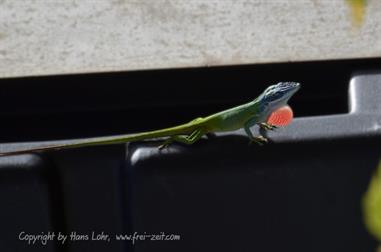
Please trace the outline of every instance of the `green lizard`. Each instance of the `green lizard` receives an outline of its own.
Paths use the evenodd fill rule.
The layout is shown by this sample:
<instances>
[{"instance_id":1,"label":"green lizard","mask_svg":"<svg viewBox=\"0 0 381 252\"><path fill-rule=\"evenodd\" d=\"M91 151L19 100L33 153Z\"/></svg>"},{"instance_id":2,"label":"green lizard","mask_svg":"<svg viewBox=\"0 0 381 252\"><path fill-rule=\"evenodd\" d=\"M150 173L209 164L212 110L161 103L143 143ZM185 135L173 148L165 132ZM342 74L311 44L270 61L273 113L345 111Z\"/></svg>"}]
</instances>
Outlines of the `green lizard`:
<instances>
[{"instance_id":1,"label":"green lizard","mask_svg":"<svg viewBox=\"0 0 381 252\"><path fill-rule=\"evenodd\" d=\"M134 134L103 137L99 137L84 139L75 143L61 144L15 151L0 153L0 156L19 154L52 150L75 148L98 145L116 144L156 138L168 137L165 141L159 148L163 148L174 142L180 142L186 144L193 144L204 135L217 132L234 131L243 127L251 142L262 144L267 142L266 138L262 136L253 136L250 128L257 124L262 128L266 130L272 130L291 121L292 117L292 109L286 104L292 95L300 88L300 84L293 82L282 82L271 86L255 99L245 104L222 111L203 118L198 118L184 124L164 129Z\"/></svg>"}]
</instances>

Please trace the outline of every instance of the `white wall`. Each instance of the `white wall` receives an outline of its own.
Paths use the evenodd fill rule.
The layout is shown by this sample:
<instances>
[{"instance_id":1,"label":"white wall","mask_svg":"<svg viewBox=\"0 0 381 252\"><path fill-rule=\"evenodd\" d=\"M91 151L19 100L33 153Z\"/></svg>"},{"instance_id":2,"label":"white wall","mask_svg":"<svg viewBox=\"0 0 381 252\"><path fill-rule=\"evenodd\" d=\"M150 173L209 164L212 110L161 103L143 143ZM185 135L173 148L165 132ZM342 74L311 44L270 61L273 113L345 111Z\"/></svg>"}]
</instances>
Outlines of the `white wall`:
<instances>
[{"instance_id":1,"label":"white wall","mask_svg":"<svg viewBox=\"0 0 381 252\"><path fill-rule=\"evenodd\" d=\"M356 28L352 23L350 7L345 0L166 0L0 0L0 77L39 75L85 72L112 71L200 66L224 65L248 63L298 61L308 60L374 57L381 55L381 0L369 0L363 25Z\"/></svg>"}]
</instances>

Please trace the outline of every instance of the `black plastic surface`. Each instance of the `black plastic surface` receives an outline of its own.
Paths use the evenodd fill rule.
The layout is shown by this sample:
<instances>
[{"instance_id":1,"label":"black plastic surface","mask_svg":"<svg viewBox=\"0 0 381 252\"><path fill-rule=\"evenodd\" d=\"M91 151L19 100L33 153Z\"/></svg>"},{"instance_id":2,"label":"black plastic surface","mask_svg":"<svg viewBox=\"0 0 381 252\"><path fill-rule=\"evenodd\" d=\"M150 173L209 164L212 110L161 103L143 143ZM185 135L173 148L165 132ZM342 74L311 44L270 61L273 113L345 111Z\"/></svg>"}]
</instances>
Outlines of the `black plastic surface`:
<instances>
[{"instance_id":1,"label":"black plastic surface","mask_svg":"<svg viewBox=\"0 0 381 252\"><path fill-rule=\"evenodd\" d=\"M51 167L46 161L35 155L23 155L12 157L0 157L0 197L1 201L0 214L0 251L56 251L56 242L50 242L45 245L38 241L33 244L28 244L27 235L34 235L47 234L49 230L52 232L57 231L54 218L58 218L62 216L56 216L52 211L52 203L54 194L51 193L52 187L49 185L50 181L49 170Z\"/></svg>"},{"instance_id":2,"label":"black plastic surface","mask_svg":"<svg viewBox=\"0 0 381 252\"><path fill-rule=\"evenodd\" d=\"M279 144L270 146L247 146L247 141L227 137L203 142L192 147L174 146L168 151L158 152L156 146L138 145L131 149L129 166L131 170L129 180L134 181L133 186L132 218L134 230L140 233L153 233L180 234L181 241L145 242L137 242L134 251L319 251L374 251L376 244L366 231L362 223L361 198L366 189L371 172L377 166L381 153L381 138L365 141L333 141L328 144L318 143Z\"/></svg>"},{"instance_id":3,"label":"black plastic surface","mask_svg":"<svg viewBox=\"0 0 381 252\"><path fill-rule=\"evenodd\" d=\"M69 238L66 247L70 252L79 251L128 251L130 244L115 240L115 234L123 234L129 231L129 208L127 193L127 182L123 179L125 176L125 155L126 151L124 145L108 146L86 148L79 151L75 150L71 150L54 153L50 157L60 175L62 187L63 202L65 217L65 232L69 235L87 235L88 240ZM101 234L108 235L108 239L102 240L104 236ZM95 240L99 234L100 240Z\"/></svg>"}]
</instances>

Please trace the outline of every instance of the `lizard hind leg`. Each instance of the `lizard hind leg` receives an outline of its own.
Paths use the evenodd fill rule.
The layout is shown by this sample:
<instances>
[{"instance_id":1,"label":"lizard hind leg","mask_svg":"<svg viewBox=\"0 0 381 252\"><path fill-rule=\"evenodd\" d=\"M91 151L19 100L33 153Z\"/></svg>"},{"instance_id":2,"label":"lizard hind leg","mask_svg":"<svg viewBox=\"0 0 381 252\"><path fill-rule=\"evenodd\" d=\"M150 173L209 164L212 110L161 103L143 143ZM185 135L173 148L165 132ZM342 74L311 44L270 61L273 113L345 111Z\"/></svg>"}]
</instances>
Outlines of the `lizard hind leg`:
<instances>
[{"instance_id":1,"label":"lizard hind leg","mask_svg":"<svg viewBox=\"0 0 381 252\"><path fill-rule=\"evenodd\" d=\"M162 149L169 146L170 144L174 142L178 142L190 145L194 143L202 137L205 133L204 131L200 129L195 129L191 134L187 136L179 135L172 136L168 138L165 142L158 147L160 149Z\"/></svg>"}]
</instances>

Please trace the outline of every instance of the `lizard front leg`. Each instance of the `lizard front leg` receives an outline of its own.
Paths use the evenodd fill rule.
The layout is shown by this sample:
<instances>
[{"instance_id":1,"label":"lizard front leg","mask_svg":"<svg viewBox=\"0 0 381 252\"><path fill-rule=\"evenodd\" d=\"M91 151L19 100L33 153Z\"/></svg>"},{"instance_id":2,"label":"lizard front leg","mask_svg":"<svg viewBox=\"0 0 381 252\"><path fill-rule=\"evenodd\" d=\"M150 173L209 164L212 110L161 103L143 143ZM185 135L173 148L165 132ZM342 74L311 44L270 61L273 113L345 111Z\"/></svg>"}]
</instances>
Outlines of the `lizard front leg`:
<instances>
[{"instance_id":1,"label":"lizard front leg","mask_svg":"<svg viewBox=\"0 0 381 252\"><path fill-rule=\"evenodd\" d=\"M250 140L249 144L250 143L254 142L260 145L264 145L263 144L268 142L267 138L264 137L260 135L261 136L253 136L253 135L250 128L254 125L258 123L257 122L256 118L254 118L245 123L244 128L245 131Z\"/></svg>"}]
</instances>

